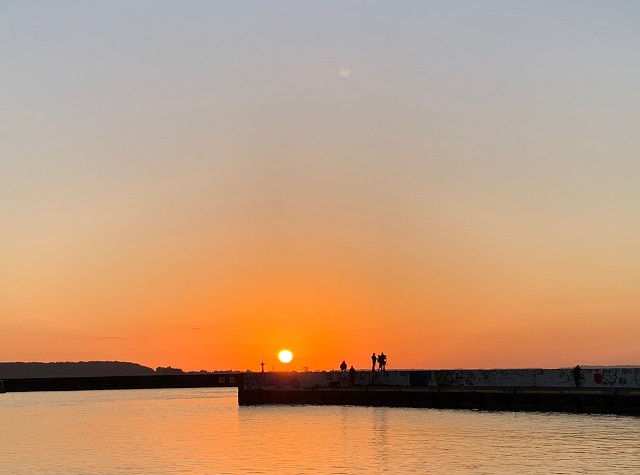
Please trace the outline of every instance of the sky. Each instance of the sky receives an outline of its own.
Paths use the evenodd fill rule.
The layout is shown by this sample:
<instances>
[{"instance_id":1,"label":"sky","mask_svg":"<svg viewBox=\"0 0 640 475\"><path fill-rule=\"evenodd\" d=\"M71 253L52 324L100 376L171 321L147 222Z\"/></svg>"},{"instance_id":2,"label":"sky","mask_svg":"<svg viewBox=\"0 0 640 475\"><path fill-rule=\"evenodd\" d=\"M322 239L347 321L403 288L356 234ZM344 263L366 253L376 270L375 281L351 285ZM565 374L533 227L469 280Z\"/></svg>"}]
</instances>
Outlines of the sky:
<instances>
[{"instance_id":1,"label":"sky","mask_svg":"<svg viewBox=\"0 0 640 475\"><path fill-rule=\"evenodd\" d=\"M369 366L371 352L388 354L388 368L492 368L640 364L640 29L640 4L632 1L472 1L412 2L186 1L6 1L0 8L0 361L67 361L114 360L195 370L251 369L310 370L336 369L342 360L360 369ZM286 366L275 357L283 347L293 351L294 360Z\"/></svg>"}]
</instances>

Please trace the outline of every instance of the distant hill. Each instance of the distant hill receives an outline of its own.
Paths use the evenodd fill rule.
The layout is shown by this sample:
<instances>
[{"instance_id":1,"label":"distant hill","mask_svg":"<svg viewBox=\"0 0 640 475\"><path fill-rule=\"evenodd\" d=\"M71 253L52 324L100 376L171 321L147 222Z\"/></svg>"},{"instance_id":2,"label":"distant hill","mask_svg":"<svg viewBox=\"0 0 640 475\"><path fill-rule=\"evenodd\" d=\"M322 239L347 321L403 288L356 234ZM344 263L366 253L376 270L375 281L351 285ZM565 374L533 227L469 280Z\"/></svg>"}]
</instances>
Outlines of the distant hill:
<instances>
[{"instance_id":1,"label":"distant hill","mask_svg":"<svg viewBox=\"0 0 640 475\"><path fill-rule=\"evenodd\" d=\"M46 378L65 377L85 377L108 376L133 376L152 375L157 373L151 368L128 362L91 361L89 362L54 362L50 363L32 362L20 362L0 363L0 379Z\"/></svg>"}]
</instances>

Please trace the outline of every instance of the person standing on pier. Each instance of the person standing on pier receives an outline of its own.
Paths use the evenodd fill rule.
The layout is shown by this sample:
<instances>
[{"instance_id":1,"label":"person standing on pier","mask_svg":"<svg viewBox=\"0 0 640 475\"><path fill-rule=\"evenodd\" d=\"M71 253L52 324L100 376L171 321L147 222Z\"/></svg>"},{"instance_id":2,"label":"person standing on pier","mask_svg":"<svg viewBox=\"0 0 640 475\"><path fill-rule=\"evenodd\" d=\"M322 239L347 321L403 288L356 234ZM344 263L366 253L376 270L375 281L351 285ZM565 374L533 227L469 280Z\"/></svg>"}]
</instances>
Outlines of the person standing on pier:
<instances>
[{"instance_id":1,"label":"person standing on pier","mask_svg":"<svg viewBox=\"0 0 640 475\"><path fill-rule=\"evenodd\" d=\"M340 368L341 372L345 372L347 369L347 365L345 360L344 359L340 365Z\"/></svg>"},{"instance_id":2,"label":"person standing on pier","mask_svg":"<svg viewBox=\"0 0 640 475\"><path fill-rule=\"evenodd\" d=\"M377 359L379 367L377 368L382 371L385 371L386 367L386 355L382 352L378 355Z\"/></svg>"},{"instance_id":3,"label":"person standing on pier","mask_svg":"<svg viewBox=\"0 0 640 475\"><path fill-rule=\"evenodd\" d=\"M573 374L576 387L576 388L580 388L581 384L581 368L578 364L573 370Z\"/></svg>"},{"instance_id":4,"label":"person standing on pier","mask_svg":"<svg viewBox=\"0 0 640 475\"><path fill-rule=\"evenodd\" d=\"M377 363L377 358L375 352L374 352L371 357L372 365L372 372L375 371L376 361Z\"/></svg>"}]
</instances>

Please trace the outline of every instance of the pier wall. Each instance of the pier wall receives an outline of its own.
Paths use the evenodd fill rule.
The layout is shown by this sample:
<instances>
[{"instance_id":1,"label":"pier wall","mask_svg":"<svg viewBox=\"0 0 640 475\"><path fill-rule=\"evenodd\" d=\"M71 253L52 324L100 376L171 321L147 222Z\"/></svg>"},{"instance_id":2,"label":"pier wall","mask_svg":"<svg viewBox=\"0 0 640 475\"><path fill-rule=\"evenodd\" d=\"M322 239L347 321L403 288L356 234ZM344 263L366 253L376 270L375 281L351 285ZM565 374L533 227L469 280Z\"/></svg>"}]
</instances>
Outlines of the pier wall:
<instances>
[{"instance_id":1,"label":"pier wall","mask_svg":"<svg viewBox=\"0 0 640 475\"><path fill-rule=\"evenodd\" d=\"M390 371L372 373L371 371L358 371L352 381L348 372L326 372L281 372L243 373L243 388L247 390L265 388L297 388L301 389L332 388L359 386L368 386L374 384L385 386L406 387L410 386L410 372Z\"/></svg>"},{"instance_id":2,"label":"pier wall","mask_svg":"<svg viewBox=\"0 0 640 475\"><path fill-rule=\"evenodd\" d=\"M290 372L244 373L243 389L276 388L298 388L302 389L323 388L378 386L424 388L428 387L507 388L576 388L573 367L564 369L506 369L484 370L421 370L399 371L358 371L353 379L348 372L331 371L327 372ZM640 368L596 368L580 369L580 388L640 389Z\"/></svg>"},{"instance_id":3,"label":"pier wall","mask_svg":"<svg viewBox=\"0 0 640 475\"><path fill-rule=\"evenodd\" d=\"M238 405L289 404L375 406L429 408L589 413L640 415L640 368L591 368L580 371L580 385L576 386L573 369L449 370L391 371L380 372L361 371L352 376L342 372L276 373L243 373L239 375Z\"/></svg>"}]
</instances>

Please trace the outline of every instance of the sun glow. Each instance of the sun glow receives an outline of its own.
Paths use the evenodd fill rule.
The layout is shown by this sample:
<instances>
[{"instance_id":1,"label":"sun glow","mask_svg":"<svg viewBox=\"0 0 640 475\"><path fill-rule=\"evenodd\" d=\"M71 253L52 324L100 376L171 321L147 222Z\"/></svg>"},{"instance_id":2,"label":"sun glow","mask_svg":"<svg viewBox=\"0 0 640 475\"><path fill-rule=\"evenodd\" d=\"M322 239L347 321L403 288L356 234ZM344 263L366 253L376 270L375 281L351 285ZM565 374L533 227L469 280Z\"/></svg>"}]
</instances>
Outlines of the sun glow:
<instances>
[{"instance_id":1,"label":"sun glow","mask_svg":"<svg viewBox=\"0 0 640 475\"><path fill-rule=\"evenodd\" d=\"M279 360L283 363L288 363L292 361L293 357L293 355L291 351L284 349L279 352L278 356Z\"/></svg>"}]
</instances>

